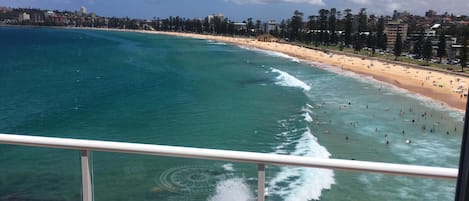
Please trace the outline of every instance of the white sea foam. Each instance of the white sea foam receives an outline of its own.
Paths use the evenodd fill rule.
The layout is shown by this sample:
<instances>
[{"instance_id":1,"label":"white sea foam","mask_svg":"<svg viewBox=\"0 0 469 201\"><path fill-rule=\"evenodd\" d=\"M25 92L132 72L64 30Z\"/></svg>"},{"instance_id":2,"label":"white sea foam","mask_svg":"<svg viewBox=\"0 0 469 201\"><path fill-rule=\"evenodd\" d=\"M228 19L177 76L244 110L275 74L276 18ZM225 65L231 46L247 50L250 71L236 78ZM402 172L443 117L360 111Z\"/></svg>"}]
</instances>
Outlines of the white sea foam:
<instances>
[{"instance_id":1,"label":"white sea foam","mask_svg":"<svg viewBox=\"0 0 469 201\"><path fill-rule=\"evenodd\" d=\"M238 178L233 178L225 180L224 180L217 183L216 188L214 195L209 198L208 201L254 201L255 199L245 180L246 179Z\"/></svg>"},{"instance_id":2,"label":"white sea foam","mask_svg":"<svg viewBox=\"0 0 469 201\"><path fill-rule=\"evenodd\" d=\"M208 40L208 44L215 45L228 45L226 43L213 41L212 40Z\"/></svg>"},{"instance_id":3,"label":"white sea foam","mask_svg":"<svg viewBox=\"0 0 469 201\"><path fill-rule=\"evenodd\" d=\"M277 154L288 154L288 152L286 148L286 147L291 145L293 142L290 140L286 140L286 142L284 142L279 145L275 147L275 149L274 153Z\"/></svg>"},{"instance_id":4,"label":"white sea foam","mask_svg":"<svg viewBox=\"0 0 469 201\"><path fill-rule=\"evenodd\" d=\"M300 59L288 55L283 53L274 51L266 50L250 47L242 46L240 45L239 47L247 50L259 52L273 57L277 57L289 59L294 62L299 63L300 63Z\"/></svg>"},{"instance_id":5,"label":"white sea foam","mask_svg":"<svg viewBox=\"0 0 469 201\"><path fill-rule=\"evenodd\" d=\"M233 164L229 163L226 164L225 163L222 167L225 169L223 170L230 171L234 171L234 169Z\"/></svg>"},{"instance_id":6,"label":"white sea foam","mask_svg":"<svg viewBox=\"0 0 469 201\"><path fill-rule=\"evenodd\" d=\"M313 107L311 105L307 104L306 105L302 110L304 112L303 114L304 120L308 122L312 122L313 120L310 114L311 112L312 114L312 110L311 110Z\"/></svg>"},{"instance_id":7,"label":"white sea foam","mask_svg":"<svg viewBox=\"0 0 469 201\"><path fill-rule=\"evenodd\" d=\"M334 173L332 170L322 169L316 169L297 167L282 167L281 171L270 181L268 185L269 187L267 193L270 195L276 195L281 196L285 201L310 200L315 200L319 198L323 189L330 189L332 184L335 184ZM317 138L312 135L311 130L307 127L307 131L303 133L302 137L299 139L294 152L290 153L292 155L297 155L309 157L324 158L329 158L330 154L325 147L321 146L317 141Z\"/></svg>"},{"instance_id":8,"label":"white sea foam","mask_svg":"<svg viewBox=\"0 0 469 201\"><path fill-rule=\"evenodd\" d=\"M306 112L303 114L305 121L310 122L314 121L313 120L309 113L307 112Z\"/></svg>"},{"instance_id":9,"label":"white sea foam","mask_svg":"<svg viewBox=\"0 0 469 201\"><path fill-rule=\"evenodd\" d=\"M443 160L450 158L459 154L459 149L455 149L450 144L458 144L457 139L455 138L451 138L445 139L450 142L442 141L437 137L431 136L427 136L424 138L413 140L411 145L404 143L397 143L392 146L391 150L394 154L398 155L403 158L410 162L416 161L419 162L424 161L428 164L444 164Z\"/></svg>"},{"instance_id":10,"label":"white sea foam","mask_svg":"<svg viewBox=\"0 0 469 201\"><path fill-rule=\"evenodd\" d=\"M302 81L291 75L286 72L273 68L271 68L271 71L279 74L277 78L278 81L275 83L282 86L292 87L296 87L301 88L306 91L308 91L312 88L310 86Z\"/></svg>"}]
</instances>

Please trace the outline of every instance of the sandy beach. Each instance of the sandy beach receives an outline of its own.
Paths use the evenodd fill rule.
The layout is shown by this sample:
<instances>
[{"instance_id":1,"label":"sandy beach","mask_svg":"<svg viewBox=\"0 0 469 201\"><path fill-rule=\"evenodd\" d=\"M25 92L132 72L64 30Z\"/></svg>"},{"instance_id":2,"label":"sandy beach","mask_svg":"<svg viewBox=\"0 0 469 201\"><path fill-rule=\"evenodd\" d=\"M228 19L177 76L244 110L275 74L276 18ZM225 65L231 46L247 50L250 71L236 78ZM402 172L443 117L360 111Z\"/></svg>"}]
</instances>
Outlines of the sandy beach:
<instances>
[{"instance_id":1,"label":"sandy beach","mask_svg":"<svg viewBox=\"0 0 469 201\"><path fill-rule=\"evenodd\" d=\"M466 106L466 96L468 89L469 77L460 76L458 75L403 65L399 65L371 59L367 59L339 54L326 53L319 51L293 45L274 42L261 42L254 38L242 38L221 36L194 34L190 33L168 32L149 31L137 30L117 30L118 31L128 31L155 34L161 34L210 40L256 48L280 52L304 60L322 63L328 65L361 74L371 76L375 79L382 81L421 95L431 98L449 106L461 110L465 110Z\"/></svg>"}]
</instances>

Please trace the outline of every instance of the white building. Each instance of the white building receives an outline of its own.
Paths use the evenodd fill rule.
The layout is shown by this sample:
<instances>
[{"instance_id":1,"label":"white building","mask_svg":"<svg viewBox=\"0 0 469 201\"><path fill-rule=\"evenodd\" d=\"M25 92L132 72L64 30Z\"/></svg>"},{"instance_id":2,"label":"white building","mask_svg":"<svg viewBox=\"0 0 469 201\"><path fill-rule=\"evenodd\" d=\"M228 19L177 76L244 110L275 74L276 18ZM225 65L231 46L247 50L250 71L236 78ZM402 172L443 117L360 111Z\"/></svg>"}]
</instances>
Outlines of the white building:
<instances>
[{"instance_id":1,"label":"white building","mask_svg":"<svg viewBox=\"0 0 469 201\"><path fill-rule=\"evenodd\" d=\"M234 24L234 28L235 30L240 31L247 30L247 24L243 22L235 22Z\"/></svg>"},{"instance_id":2,"label":"white building","mask_svg":"<svg viewBox=\"0 0 469 201\"><path fill-rule=\"evenodd\" d=\"M207 16L208 22L208 23L212 23L212 21L216 18L217 18L221 21L225 20L224 19L224 15L221 13L217 13L219 14L215 14L209 15Z\"/></svg>"},{"instance_id":3,"label":"white building","mask_svg":"<svg viewBox=\"0 0 469 201\"><path fill-rule=\"evenodd\" d=\"M80 14L84 16L85 15L87 14L87 10L86 7L82 6L81 8L80 6Z\"/></svg>"},{"instance_id":4,"label":"white building","mask_svg":"<svg viewBox=\"0 0 469 201\"><path fill-rule=\"evenodd\" d=\"M22 14L19 14L18 20L19 22L28 21L30 20L30 14L24 13L20 13Z\"/></svg>"},{"instance_id":5,"label":"white building","mask_svg":"<svg viewBox=\"0 0 469 201\"><path fill-rule=\"evenodd\" d=\"M50 16L51 17L55 16L55 13L52 11L50 10L44 13L44 16L47 20Z\"/></svg>"},{"instance_id":6,"label":"white building","mask_svg":"<svg viewBox=\"0 0 469 201\"><path fill-rule=\"evenodd\" d=\"M275 29L279 30L279 26L278 22L277 24L275 20L272 20L268 21L268 22L264 24L264 31L263 29L264 33L270 34L268 33L271 33L273 31L277 30Z\"/></svg>"}]
</instances>

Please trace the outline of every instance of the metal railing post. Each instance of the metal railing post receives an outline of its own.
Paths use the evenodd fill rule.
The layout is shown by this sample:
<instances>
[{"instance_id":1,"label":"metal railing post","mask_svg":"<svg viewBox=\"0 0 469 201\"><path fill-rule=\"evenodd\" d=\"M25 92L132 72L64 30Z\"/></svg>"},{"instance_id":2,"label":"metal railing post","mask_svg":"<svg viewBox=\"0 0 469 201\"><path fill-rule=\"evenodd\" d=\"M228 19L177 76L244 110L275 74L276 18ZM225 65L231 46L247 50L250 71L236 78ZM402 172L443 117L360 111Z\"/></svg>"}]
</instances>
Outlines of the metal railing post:
<instances>
[{"instance_id":1,"label":"metal railing post","mask_svg":"<svg viewBox=\"0 0 469 201\"><path fill-rule=\"evenodd\" d=\"M82 185L82 200L85 201L93 201L92 176L91 175L90 161L91 163L90 157L91 153L90 150L81 150L81 165Z\"/></svg>"},{"instance_id":2,"label":"metal railing post","mask_svg":"<svg viewBox=\"0 0 469 201\"><path fill-rule=\"evenodd\" d=\"M265 199L265 164L258 164L258 188L257 201L264 201Z\"/></svg>"}]
</instances>

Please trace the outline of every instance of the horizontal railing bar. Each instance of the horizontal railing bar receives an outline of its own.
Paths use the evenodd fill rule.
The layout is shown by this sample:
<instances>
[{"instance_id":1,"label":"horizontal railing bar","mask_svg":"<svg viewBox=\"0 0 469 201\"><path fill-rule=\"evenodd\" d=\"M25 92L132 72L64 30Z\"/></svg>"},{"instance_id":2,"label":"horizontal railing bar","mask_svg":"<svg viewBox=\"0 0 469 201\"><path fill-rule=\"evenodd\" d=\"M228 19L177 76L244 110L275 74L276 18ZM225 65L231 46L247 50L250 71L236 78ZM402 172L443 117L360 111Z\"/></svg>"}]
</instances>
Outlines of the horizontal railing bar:
<instances>
[{"instance_id":1,"label":"horizontal railing bar","mask_svg":"<svg viewBox=\"0 0 469 201\"><path fill-rule=\"evenodd\" d=\"M96 151L125 153L177 157L240 162L258 164L297 166L316 168L336 169L340 170L364 172L369 172L400 175L415 176L449 179L456 179L458 174L458 169L452 168L430 167L426 166L408 165L388 163L351 160L314 158L301 156L282 155L274 154L250 152L212 149L157 145L134 143L105 141L74 139L7 134L0 134L0 144L8 144L30 146L80 150L91 150Z\"/></svg>"}]
</instances>

